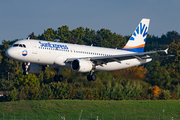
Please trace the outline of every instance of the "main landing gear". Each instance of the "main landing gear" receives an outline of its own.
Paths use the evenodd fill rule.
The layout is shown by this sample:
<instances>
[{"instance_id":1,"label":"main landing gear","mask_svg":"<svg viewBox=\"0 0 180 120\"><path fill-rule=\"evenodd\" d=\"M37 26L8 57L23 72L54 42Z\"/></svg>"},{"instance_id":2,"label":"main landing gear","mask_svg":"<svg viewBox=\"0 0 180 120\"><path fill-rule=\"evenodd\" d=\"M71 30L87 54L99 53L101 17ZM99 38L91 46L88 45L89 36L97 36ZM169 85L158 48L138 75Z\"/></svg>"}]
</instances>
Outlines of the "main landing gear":
<instances>
[{"instance_id":1,"label":"main landing gear","mask_svg":"<svg viewBox=\"0 0 180 120\"><path fill-rule=\"evenodd\" d=\"M59 68L57 68L56 71L57 71L57 75L54 76L54 81L56 82L61 81L59 82L63 81L63 76L61 75L59 75Z\"/></svg>"},{"instance_id":2,"label":"main landing gear","mask_svg":"<svg viewBox=\"0 0 180 120\"><path fill-rule=\"evenodd\" d=\"M97 75L93 74L94 70L91 70L89 75L87 75L87 80L90 81L95 81L96 80L96 76Z\"/></svg>"},{"instance_id":3,"label":"main landing gear","mask_svg":"<svg viewBox=\"0 0 180 120\"><path fill-rule=\"evenodd\" d=\"M55 83L56 82L61 81L59 82L63 81L63 76L61 75L55 75L54 78Z\"/></svg>"}]
</instances>

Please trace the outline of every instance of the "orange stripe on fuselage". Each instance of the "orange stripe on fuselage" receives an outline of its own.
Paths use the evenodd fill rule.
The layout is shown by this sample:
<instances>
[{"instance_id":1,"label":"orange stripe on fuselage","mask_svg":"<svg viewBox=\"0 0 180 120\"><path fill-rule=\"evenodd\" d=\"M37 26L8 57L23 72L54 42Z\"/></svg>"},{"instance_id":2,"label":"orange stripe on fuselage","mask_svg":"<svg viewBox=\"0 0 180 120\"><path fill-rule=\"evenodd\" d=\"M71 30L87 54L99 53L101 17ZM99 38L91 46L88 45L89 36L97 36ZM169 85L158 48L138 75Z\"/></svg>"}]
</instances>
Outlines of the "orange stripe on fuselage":
<instances>
[{"instance_id":1,"label":"orange stripe on fuselage","mask_svg":"<svg viewBox=\"0 0 180 120\"><path fill-rule=\"evenodd\" d=\"M132 47L128 46L123 47L122 49L131 49L136 48L145 47L145 44L143 44L141 45Z\"/></svg>"}]
</instances>

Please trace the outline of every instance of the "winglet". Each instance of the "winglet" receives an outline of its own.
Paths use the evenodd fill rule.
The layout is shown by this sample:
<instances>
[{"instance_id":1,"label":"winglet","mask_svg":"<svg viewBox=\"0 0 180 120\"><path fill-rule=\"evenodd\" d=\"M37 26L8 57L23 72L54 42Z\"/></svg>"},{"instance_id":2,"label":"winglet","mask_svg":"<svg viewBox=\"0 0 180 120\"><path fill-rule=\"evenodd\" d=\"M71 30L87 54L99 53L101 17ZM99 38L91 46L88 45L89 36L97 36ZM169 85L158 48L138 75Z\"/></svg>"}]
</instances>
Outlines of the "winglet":
<instances>
[{"instance_id":1,"label":"winglet","mask_svg":"<svg viewBox=\"0 0 180 120\"><path fill-rule=\"evenodd\" d=\"M170 48L168 48L163 51L167 54L168 54L168 49Z\"/></svg>"}]
</instances>

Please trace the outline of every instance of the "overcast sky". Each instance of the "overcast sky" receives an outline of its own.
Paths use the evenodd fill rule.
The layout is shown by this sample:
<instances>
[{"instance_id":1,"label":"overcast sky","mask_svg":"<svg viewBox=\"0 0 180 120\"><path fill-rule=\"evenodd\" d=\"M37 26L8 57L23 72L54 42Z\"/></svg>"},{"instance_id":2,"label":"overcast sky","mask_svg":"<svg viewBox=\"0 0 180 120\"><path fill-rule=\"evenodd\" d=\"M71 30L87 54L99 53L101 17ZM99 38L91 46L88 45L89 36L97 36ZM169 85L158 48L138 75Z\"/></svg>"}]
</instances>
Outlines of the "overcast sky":
<instances>
[{"instance_id":1,"label":"overcast sky","mask_svg":"<svg viewBox=\"0 0 180 120\"><path fill-rule=\"evenodd\" d=\"M131 35L135 29L142 18L147 18L151 19L150 23L149 32L147 32L151 35L160 36L167 33L167 31L171 31L174 30L180 33L180 0L123 0L125 1L117 0L28 0L0 0L0 40L4 40L25 39L29 34L33 32L37 35L42 34L46 29L51 28L55 30L63 25L68 25L70 30L71 30L81 26L85 28L87 27L96 31L102 28L108 29L118 34L125 35Z\"/></svg>"}]
</instances>

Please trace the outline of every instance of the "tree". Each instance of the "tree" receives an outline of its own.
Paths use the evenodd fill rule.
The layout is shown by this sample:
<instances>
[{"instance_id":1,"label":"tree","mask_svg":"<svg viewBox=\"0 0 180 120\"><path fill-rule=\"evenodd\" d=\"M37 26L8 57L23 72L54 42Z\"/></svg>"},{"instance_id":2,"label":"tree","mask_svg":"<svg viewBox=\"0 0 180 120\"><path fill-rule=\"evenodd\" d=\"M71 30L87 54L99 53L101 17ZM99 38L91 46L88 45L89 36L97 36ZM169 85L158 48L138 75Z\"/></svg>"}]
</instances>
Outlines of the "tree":
<instances>
[{"instance_id":1,"label":"tree","mask_svg":"<svg viewBox=\"0 0 180 120\"><path fill-rule=\"evenodd\" d=\"M171 86L172 78L171 78L169 73L165 68L161 67L160 63L158 62L160 61L155 61L157 62L153 63L152 67L148 70L147 76L148 78L148 82L152 84L153 86L156 85L157 85L161 88L166 89L170 89L168 90L172 89Z\"/></svg>"},{"instance_id":2,"label":"tree","mask_svg":"<svg viewBox=\"0 0 180 120\"><path fill-rule=\"evenodd\" d=\"M70 40L71 38L71 31L70 33L69 28L66 24L65 26L59 27L57 31L57 38L55 39L60 39L61 42L66 42Z\"/></svg>"},{"instance_id":3,"label":"tree","mask_svg":"<svg viewBox=\"0 0 180 120\"><path fill-rule=\"evenodd\" d=\"M15 85L17 89L19 86L26 86L31 88L35 88L35 87L39 88L40 86L39 80L37 78L35 74L30 74L26 76L22 74L24 73L21 71L20 72L16 74L14 81L14 85Z\"/></svg>"},{"instance_id":4,"label":"tree","mask_svg":"<svg viewBox=\"0 0 180 120\"><path fill-rule=\"evenodd\" d=\"M34 32L33 32L29 35L27 36L31 39L38 39L37 36L34 35Z\"/></svg>"},{"instance_id":5,"label":"tree","mask_svg":"<svg viewBox=\"0 0 180 120\"><path fill-rule=\"evenodd\" d=\"M120 70L113 71L112 73L115 77L119 77L122 76L128 79L130 78L131 79L140 80L144 80L144 79L146 76L146 70L147 72L146 68L142 67L144 66L138 66L140 67L136 66L135 66L133 67L132 67Z\"/></svg>"},{"instance_id":6,"label":"tree","mask_svg":"<svg viewBox=\"0 0 180 120\"><path fill-rule=\"evenodd\" d=\"M152 87L151 92L153 96L157 98L157 96L158 98L161 93L161 89L156 85Z\"/></svg>"}]
</instances>

